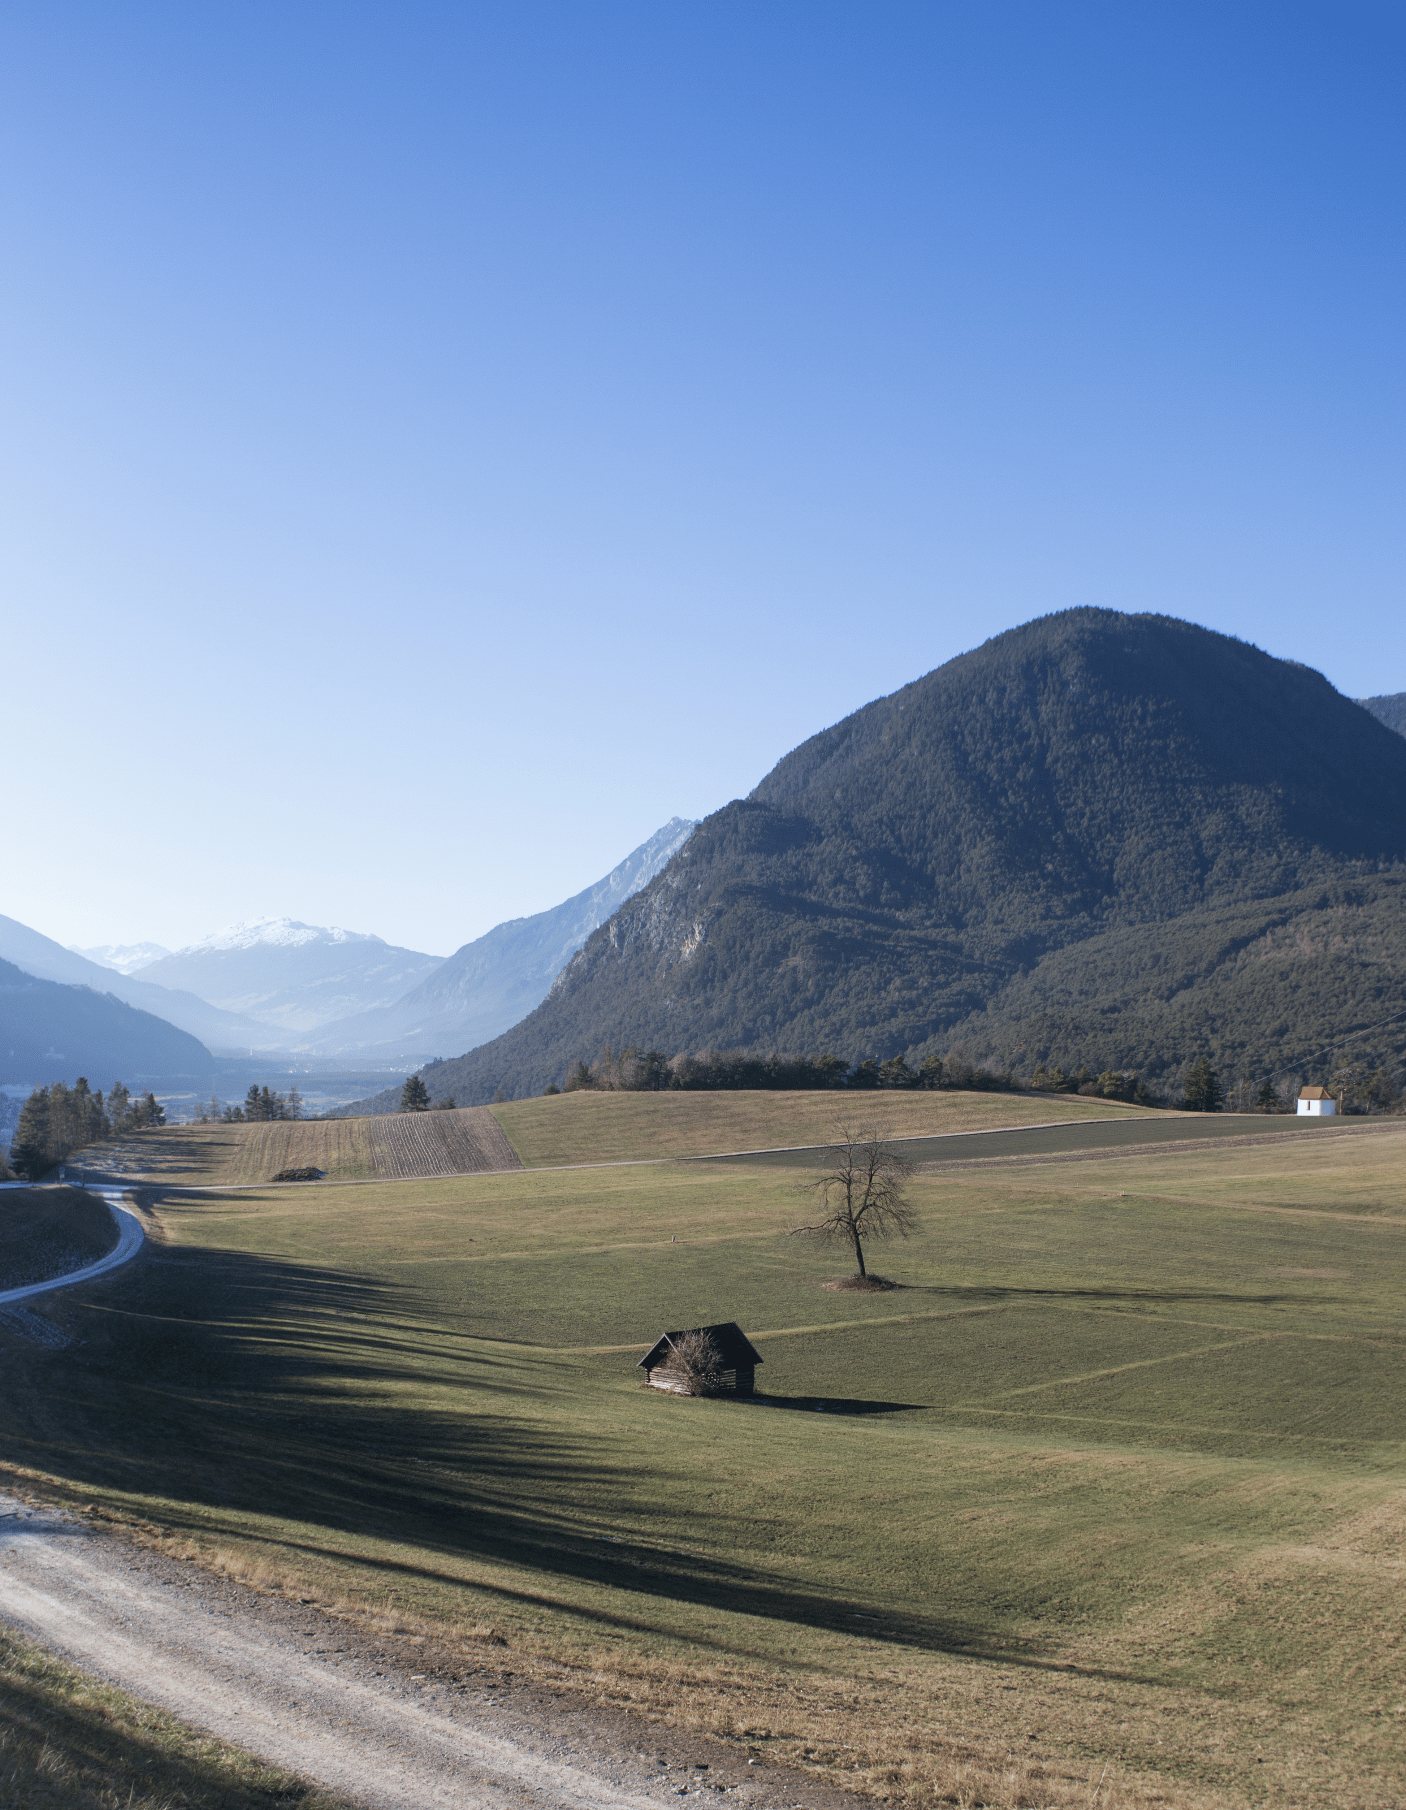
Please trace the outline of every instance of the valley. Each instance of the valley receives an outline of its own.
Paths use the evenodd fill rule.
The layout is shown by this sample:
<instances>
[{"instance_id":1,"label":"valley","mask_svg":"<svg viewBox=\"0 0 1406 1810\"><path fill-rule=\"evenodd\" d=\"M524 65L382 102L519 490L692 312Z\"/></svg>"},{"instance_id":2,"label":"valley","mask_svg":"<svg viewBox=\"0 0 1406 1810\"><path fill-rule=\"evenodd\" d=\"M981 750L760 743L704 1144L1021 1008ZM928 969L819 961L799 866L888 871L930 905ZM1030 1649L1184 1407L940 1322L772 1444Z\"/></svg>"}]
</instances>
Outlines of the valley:
<instances>
[{"instance_id":1,"label":"valley","mask_svg":"<svg viewBox=\"0 0 1406 1810\"><path fill-rule=\"evenodd\" d=\"M815 1096L666 1096L565 1096L495 1109L529 1168L388 1182L142 1187L150 1254L105 1284L54 1297L44 1311L74 1342L52 1352L1 1333L13 1386L0 1406L8 1485L72 1507L158 1558L322 1609L352 1645L374 1639L406 1669L558 1692L676 1738L705 1732L738 1758L891 1802L1079 1803L1237 1806L1305 1799L1388 1806L1399 1770L1397 1553L1406 1483L1398 1307L1406 1231L1399 1184L1406 1134L1399 1119L1263 1126L1259 1143L1231 1136L924 1169L910 1183L919 1229L873 1256L898 1289L866 1296L828 1291L842 1256L788 1236L813 1156ZM636 1361L664 1327L737 1319L764 1358L756 1404L661 1397L639 1386ZM909 1095L909 1133L990 1129L1007 1098ZM726 1135L792 1147L786 1160L698 1161ZM1145 1122L1115 1108L1106 1136ZM1078 1127L1104 1102L1070 1101Z\"/></svg>"}]
</instances>

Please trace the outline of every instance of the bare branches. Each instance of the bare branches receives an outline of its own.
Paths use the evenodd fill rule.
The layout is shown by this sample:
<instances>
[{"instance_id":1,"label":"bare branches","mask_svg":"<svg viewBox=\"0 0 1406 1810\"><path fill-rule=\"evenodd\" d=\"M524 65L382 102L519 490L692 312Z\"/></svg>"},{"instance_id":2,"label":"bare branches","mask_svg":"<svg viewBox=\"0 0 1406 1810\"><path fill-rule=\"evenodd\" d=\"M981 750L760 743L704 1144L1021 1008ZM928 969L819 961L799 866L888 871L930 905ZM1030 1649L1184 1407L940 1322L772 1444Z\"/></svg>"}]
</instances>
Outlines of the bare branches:
<instances>
[{"instance_id":1,"label":"bare branches","mask_svg":"<svg viewBox=\"0 0 1406 1810\"><path fill-rule=\"evenodd\" d=\"M672 1342L672 1347L663 1371L673 1380L679 1393L698 1396L714 1394L720 1388L723 1367L722 1354L711 1335L705 1330L695 1329L680 1333Z\"/></svg>"},{"instance_id":2,"label":"bare branches","mask_svg":"<svg viewBox=\"0 0 1406 1810\"><path fill-rule=\"evenodd\" d=\"M839 1125L829 1164L806 1188L818 1198L819 1211L815 1218L792 1228L792 1235L809 1235L825 1241L840 1239L852 1245L859 1276L867 1276L863 1247L865 1239L881 1240L896 1236L906 1238L916 1225L916 1216L906 1201L905 1187L912 1170L907 1160L888 1140L884 1128L875 1124Z\"/></svg>"}]
</instances>

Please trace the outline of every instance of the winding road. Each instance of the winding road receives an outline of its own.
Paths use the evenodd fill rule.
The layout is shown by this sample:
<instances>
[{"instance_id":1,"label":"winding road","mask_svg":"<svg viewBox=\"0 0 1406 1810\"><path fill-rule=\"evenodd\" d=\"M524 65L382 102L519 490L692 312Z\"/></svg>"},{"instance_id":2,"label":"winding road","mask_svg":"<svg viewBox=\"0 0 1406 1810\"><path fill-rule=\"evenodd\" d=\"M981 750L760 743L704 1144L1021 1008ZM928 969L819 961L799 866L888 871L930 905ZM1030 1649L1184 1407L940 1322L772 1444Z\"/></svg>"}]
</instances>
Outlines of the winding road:
<instances>
[{"instance_id":1,"label":"winding road","mask_svg":"<svg viewBox=\"0 0 1406 1810\"><path fill-rule=\"evenodd\" d=\"M95 1280L127 1263L143 1246L145 1235L139 1218L123 1201L123 1190L119 1188L99 1188L93 1190L104 1200L118 1229L119 1236L116 1246L103 1257L79 1269L57 1277L0 1292L0 1308L12 1306L59 1289Z\"/></svg>"}]
</instances>

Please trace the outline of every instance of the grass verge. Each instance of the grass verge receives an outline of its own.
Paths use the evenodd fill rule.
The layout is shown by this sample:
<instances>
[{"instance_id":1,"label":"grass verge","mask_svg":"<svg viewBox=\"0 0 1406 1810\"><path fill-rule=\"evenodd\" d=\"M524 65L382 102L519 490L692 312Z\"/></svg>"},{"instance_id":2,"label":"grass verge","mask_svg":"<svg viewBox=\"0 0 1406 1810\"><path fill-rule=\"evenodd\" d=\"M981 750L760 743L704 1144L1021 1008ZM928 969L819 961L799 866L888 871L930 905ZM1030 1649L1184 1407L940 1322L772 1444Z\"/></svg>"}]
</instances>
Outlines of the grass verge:
<instances>
[{"instance_id":1,"label":"grass verge","mask_svg":"<svg viewBox=\"0 0 1406 1810\"><path fill-rule=\"evenodd\" d=\"M0 1191L0 1289L19 1287L67 1273L103 1256L116 1244L119 1232L103 1199L79 1188L56 1185Z\"/></svg>"},{"instance_id":2,"label":"grass verge","mask_svg":"<svg viewBox=\"0 0 1406 1810\"><path fill-rule=\"evenodd\" d=\"M344 1801L327 1795L233 1747L184 1726L162 1712L81 1673L6 1628L0 1627L0 1804L32 1810L172 1810L178 1805L197 1810L269 1810L270 1806L298 1806L302 1810L345 1810Z\"/></svg>"}]
</instances>

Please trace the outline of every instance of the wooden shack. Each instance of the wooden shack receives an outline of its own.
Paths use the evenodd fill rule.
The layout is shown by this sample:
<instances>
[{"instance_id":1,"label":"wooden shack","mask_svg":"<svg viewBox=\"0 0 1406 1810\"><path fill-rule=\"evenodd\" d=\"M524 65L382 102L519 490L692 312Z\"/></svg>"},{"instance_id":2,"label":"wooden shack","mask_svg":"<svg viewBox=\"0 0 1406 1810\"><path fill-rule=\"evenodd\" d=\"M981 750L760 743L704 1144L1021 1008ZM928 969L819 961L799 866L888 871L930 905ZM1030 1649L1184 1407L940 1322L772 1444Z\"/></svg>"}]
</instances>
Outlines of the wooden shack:
<instances>
[{"instance_id":1,"label":"wooden shack","mask_svg":"<svg viewBox=\"0 0 1406 1810\"><path fill-rule=\"evenodd\" d=\"M754 1395L756 1367L763 1361L737 1324L732 1322L675 1330L662 1335L640 1363L650 1386L681 1394L746 1397ZM699 1378L696 1354L702 1341L711 1351L706 1377Z\"/></svg>"}]
</instances>

